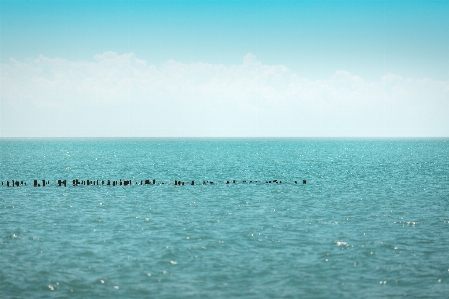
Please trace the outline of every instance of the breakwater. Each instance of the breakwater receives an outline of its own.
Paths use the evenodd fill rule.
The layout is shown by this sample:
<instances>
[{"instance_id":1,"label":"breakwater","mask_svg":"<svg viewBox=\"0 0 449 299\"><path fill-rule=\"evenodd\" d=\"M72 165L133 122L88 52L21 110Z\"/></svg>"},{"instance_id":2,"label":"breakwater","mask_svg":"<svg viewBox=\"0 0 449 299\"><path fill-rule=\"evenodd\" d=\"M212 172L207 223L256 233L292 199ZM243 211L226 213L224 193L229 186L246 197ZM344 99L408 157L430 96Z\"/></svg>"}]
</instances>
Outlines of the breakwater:
<instances>
[{"instance_id":1,"label":"breakwater","mask_svg":"<svg viewBox=\"0 0 449 299\"><path fill-rule=\"evenodd\" d=\"M44 179L40 180L33 180L31 185L34 187L43 187L53 185L60 187L75 186L121 186L144 185L172 185L177 186L192 185L205 185L228 184L226 185L235 184L305 184L308 182L305 180L284 181L275 179L271 180L220 180L216 181L204 180L191 180L183 181L179 180L169 181L157 181L156 179L132 180L118 179L120 180L83 180L75 179L71 180L71 184L66 180L59 179L53 183L49 180ZM1 181L1 186L12 187L28 186L26 181L20 180L9 180L5 182Z\"/></svg>"}]
</instances>

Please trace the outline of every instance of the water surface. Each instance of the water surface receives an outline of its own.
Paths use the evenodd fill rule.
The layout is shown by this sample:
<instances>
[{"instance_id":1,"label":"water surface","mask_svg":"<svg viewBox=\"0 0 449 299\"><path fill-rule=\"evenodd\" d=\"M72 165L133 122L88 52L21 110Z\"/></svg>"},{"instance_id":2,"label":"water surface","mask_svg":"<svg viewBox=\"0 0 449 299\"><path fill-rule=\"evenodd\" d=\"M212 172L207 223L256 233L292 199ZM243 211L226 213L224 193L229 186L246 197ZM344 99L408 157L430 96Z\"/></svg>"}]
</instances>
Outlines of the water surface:
<instances>
[{"instance_id":1,"label":"water surface","mask_svg":"<svg viewBox=\"0 0 449 299\"><path fill-rule=\"evenodd\" d=\"M449 293L449 139L398 139L139 139L1 139L0 144L0 181L24 180L28 186L10 187L0 186L0 297L143 298L225 298L241 296L247 298L355 298L410 297L445 298ZM133 186L71 186L72 178L82 180L132 180ZM174 179L189 182L214 181L214 185L173 186ZM35 188L31 185L34 179L50 181L50 186ZM156 185L133 185L146 179L156 179ZM67 179L68 187L56 187L57 179ZM225 180L237 180L237 184L225 184ZM276 179L283 184L264 183ZM243 184L243 180L260 182Z\"/></svg>"}]
</instances>

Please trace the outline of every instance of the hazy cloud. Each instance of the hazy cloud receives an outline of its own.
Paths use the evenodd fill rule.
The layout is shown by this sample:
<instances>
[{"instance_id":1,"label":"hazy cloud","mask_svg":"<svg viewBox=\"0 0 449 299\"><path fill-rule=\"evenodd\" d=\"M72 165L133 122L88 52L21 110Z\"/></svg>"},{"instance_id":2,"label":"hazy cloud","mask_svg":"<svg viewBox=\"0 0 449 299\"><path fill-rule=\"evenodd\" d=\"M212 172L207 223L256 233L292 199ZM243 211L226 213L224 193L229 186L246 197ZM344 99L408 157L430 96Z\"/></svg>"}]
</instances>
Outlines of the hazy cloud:
<instances>
[{"instance_id":1,"label":"hazy cloud","mask_svg":"<svg viewBox=\"0 0 449 299\"><path fill-rule=\"evenodd\" d=\"M20 61L12 59L1 67L1 136L449 136L449 81L435 81L429 78L411 79L388 73L377 81L366 81L357 75L341 70L337 71L326 80L312 80L298 76L283 65L264 65L250 53L244 56L241 64L228 66L201 62L188 64L171 60L160 66L149 65L131 53L120 55L114 52L106 52L95 56L93 61L69 61L64 59L41 56L34 60Z\"/></svg>"}]
</instances>

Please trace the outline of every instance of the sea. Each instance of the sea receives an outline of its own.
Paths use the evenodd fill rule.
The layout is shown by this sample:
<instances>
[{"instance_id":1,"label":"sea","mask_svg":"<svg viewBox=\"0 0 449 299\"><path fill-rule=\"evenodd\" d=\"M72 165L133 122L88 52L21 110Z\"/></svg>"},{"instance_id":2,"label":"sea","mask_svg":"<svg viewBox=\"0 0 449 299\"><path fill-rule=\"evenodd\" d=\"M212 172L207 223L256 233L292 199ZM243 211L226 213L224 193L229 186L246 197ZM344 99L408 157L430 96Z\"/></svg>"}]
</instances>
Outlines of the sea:
<instances>
[{"instance_id":1,"label":"sea","mask_svg":"<svg viewBox=\"0 0 449 299\"><path fill-rule=\"evenodd\" d=\"M230 139L3 139L0 144L0 298L400 298L449 298L449 139L269 139L252 138Z\"/></svg>"}]
</instances>

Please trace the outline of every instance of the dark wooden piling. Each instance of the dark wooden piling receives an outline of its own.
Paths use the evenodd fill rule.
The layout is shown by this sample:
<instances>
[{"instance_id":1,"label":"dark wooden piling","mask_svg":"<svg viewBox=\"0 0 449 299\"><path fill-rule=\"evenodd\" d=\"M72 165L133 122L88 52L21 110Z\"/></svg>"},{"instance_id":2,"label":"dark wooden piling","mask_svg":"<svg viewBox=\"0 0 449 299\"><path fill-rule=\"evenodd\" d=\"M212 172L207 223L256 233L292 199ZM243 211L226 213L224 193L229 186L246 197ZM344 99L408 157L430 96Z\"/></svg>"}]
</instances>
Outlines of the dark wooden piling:
<instances>
[{"instance_id":1,"label":"dark wooden piling","mask_svg":"<svg viewBox=\"0 0 449 299\"><path fill-rule=\"evenodd\" d=\"M101 185L116 186L125 186L132 185L132 180L121 180L113 180L111 185L111 180L101 180ZM80 184L85 185L100 185L100 180L86 180L80 181L77 179L72 179L72 185L76 186ZM2 182L1 183L2 186L6 185L8 187L18 187L22 185L27 185L26 181L14 180ZM33 180L33 187L43 187L50 184L50 181L43 179L40 184L39 180ZM135 181L135 185L141 185L156 184L156 179L151 180L146 178L145 180ZM67 180L57 179L57 186L61 187L62 186L67 187ZM174 186L184 186L185 184L189 185L189 181L185 182L178 180L174 180ZM218 184L222 183L229 184L236 184L238 180L226 180L224 181L219 181ZM276 179L271 181L265 180L266 184L276 183L277 184L282 184L282 181ZM262 183L265 181L251 180L243 180L242 183ZM214 185L214 181L203 180L202 184L205 185L207 184ZM300 181L294 179L293 184L300 184ZM190 185L195 185L195 181L191 180ZM308 182L304 179L301 183L305 184ZM171 184L169 183L163 183L163 182L159 184ZM201 185L201 180L199 183L196 183Z\"/></svg>"}]
</instances>

